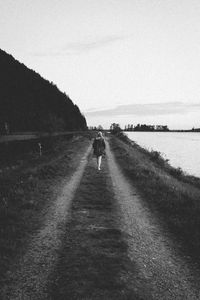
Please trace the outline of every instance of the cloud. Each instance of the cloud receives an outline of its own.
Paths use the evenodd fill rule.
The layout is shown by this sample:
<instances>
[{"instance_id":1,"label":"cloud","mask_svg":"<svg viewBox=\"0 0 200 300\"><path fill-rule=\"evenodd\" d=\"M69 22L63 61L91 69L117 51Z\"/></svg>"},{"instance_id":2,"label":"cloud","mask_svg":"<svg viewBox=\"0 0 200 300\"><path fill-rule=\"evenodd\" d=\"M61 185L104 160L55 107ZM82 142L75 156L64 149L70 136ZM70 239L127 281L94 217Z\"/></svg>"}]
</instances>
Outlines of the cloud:
<instances>
[{"instance_id":1,"label":"cloud","mask_svg":"<svg viewBox=\"0 0 200 300\"><path fill-rule=\"evenodd\" d=\"M118 41L125 39L125 36L122 36L115 35L111 36L105 36L105 37L94 40L87 41L83 42L79 42L69 43L66 45L65 50L69 51L69 50L73 51L82 52L89 51L89 50L98 48L103 47Z\"/></svg>"},{"instance_id":2,"label":"cloud","mask_svg":"<svg viewBox=\"0 0 200 300\"><path fill-rule=\"evenodd\" d=\"M51 50L42 52L38 52L32 53L32 55L40 57L45 56L63 56L68 55L79 54L87 52L107 46L114 43L125 39L129 37L125 36L119 35L109 35L111 36L106 36L94 39L90 39L83 41L74 42L68 43L65 46L58 50L53 51Z\"/></svg>"},{"instance_id":3,"label":"cloud","mask_svg":"<svg viewBox=\"0 0 200 300\"><path fill-rule=\"evenodd\" d=\"M200 104L196 103L191 103L173 102L169 102L167 103L163 103L141 104L136 104L120 105L114 108L101 110L91 111L87 111L86 110L85 115L89 117L102 116L117 116L128 115L147 116L177 114L181 114L190 112L200 110Z\"/></svg>"}]
</instances>

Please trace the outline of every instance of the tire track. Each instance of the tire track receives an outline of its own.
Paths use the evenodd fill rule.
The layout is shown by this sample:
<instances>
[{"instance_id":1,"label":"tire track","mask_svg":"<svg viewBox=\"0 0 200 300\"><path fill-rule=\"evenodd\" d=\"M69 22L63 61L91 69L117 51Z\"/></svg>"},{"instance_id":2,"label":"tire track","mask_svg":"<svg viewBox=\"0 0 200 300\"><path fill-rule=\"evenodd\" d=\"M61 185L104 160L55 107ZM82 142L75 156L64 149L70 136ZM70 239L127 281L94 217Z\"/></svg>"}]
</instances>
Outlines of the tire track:
<instances>
[{"instance_id":1,"label":"tire track","mask_svg":"<svg viewBox=\"0 0 200 300\"><path fill-rule=\"evenodd\" d=\"M123 229L128 235L127 241L129 246L129 257L136 262L138 267L140 280L143 280L145 289L149 291L153 299L167 299L179 299L181 300L186 299L190 300L195 299L200 299L200 295L199 291L195 290L192 285L195 280L187 265L181 258L177 257L174 247L166 234L159 227L154 217L149 210L143 206L140 198L137 192L124 176L118 166L107 142L107 146L108 164L115 193L121 212L121 218L120 222Z\"/></svg>"},{"instance_id":2,"label":"tire track","mask_svg":"<svg viewBox=\"0 0 200 300\"><path fill-rule=\"evenodd\" d=\"M124 237L124 233L118 225L118 212L115 199L113 192L107 163L107 159L103 159L101 171L97 171L96 160L91 154L91 158L88 163L78 189L74 197L70 211L70 217L65 227L62 246L59 251L58 262L50 279L49 277L49 299L56 300L76 299L99 300L103 299L112 300L134 299L142 300L145 293L142 289L143 282L137 290L131 279L133 274L137 274L137 270L134 262L129 259L127 252L127 245Z\"/></svg>"},{"instance_id":3,"label":"tire track","mask_svg":"<svg viewBox=\"0 0 200 300\"><path fill-rule=\"evenodd\" d=\"M88 160L88 156L91 150L91 146L90 145L83 157L79 166L70 179L66 183L60 195L49 209L44 219L44 223L41 229L33 238L26 253L19 262L18 262L13 270L9 272L6 280L8 283L6 289L4 292L4 299L37 300L41 299L42 300L49 299L46 289L48 276L52 271L57 260L57 252L61 246L61 239L63 234L64 226L66 222L70 205L77 188L79 185L85 169Z\"/></svg>"}]
</instances>

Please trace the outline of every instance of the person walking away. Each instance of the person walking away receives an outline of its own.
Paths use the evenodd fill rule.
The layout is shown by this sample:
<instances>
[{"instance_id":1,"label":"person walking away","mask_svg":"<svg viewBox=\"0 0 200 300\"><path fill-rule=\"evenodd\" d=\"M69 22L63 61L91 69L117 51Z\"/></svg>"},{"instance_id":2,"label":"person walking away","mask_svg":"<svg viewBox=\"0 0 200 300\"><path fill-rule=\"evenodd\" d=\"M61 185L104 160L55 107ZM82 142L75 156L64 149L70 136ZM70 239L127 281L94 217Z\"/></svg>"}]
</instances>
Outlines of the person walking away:
<instances>
[{"instance_id":1,"label":"person walking away","mask_svg":"<svg viewBox=\"0 0 200 300\"><path fill-rule=\"evenodd\" d=\"M97 136L94 141L93 143L94 155L96 156L97 160L97 166L98 170L101 170L101 166L102 156L105 152L105 148L106 148L105 142L103 137L102 132L98 132Z\"/></svg>"}]
</instances>

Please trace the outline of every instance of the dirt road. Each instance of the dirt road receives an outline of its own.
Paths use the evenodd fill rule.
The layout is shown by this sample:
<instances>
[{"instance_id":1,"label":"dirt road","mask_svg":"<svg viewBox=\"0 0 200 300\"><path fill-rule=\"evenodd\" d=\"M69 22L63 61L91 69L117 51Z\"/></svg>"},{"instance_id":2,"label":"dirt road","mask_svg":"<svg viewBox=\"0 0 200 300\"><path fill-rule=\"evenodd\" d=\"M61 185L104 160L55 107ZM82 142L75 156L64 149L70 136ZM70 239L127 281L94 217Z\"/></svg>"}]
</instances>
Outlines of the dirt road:
<instances>
[{"instance_id":1,"label":"dirt road","mask_svg":"<svg viewBox=\"0 0 200 300\"><path fill-rule=\"evenodd\" d=\"M136 190L123 175L119 167L115 161L115 159L107 144L108 159L108 163L116 198L119 204L121 214L121 227L128 235L127 241L129 250L128 253L132 261L135 261L139 271L137 275L143 282L143 288L148 291L153 299L200 299L200 295L199 291L194 291L192 286L195 281L185 262L181 258L177 256L172 242L166 232L163 232L158 223L150 211L146 208L144 206Z\"/></svg>"},{"instance_id":2,"label":"dirt road","mask_svg":"<svg viewBox=\"0 0 200 300\"><path fill-rule=\"evenodd\" d=\"M96 171L96 162L89 147L80 163L79 167L66 184L60 195L49 209L44 219L42 228L34 235L25 255L17 263L8 275L6 288L4 294L6 299L35 299L39 300L52 299L194 299L200 299L200 295L195 283L195 276L182 258L179 257L167 233L163 231L156 219L144 205L135 189L123 175L107 143L107 154L103 162L101 171Z\"/></svg>"}]
</instances>

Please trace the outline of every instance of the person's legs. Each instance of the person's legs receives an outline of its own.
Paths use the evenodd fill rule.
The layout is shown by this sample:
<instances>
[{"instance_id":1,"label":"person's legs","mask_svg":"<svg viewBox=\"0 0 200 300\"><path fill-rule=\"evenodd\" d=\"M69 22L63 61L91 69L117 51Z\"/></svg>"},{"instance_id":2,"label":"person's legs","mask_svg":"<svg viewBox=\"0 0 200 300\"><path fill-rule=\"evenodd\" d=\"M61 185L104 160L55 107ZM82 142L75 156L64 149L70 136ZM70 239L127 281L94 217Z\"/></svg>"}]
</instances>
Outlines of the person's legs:
<instances>
[{"instance_id":1,"label":"person's legs","mask_svg":"<svg viewBox=\"0 0 200 300\"><path fill-rule=\"evenodd\" d=\"M101 164L102 156L98 156L97 158L97 162L98 170L100 170L101 166Z\"/></svg>"},{"instance_id":2,"label":"person's legs","mask_svg":"<svg viewBox=\"0 0 200 300\"><path fill-rule=\"evenodd\" d=\"M96 156L97 162L97 167L98 169L99 161L99 156Z\"/></svg>"}]
</instances>

